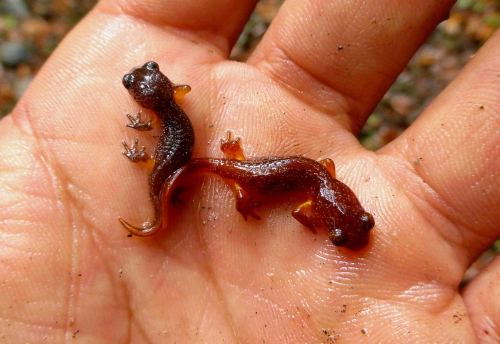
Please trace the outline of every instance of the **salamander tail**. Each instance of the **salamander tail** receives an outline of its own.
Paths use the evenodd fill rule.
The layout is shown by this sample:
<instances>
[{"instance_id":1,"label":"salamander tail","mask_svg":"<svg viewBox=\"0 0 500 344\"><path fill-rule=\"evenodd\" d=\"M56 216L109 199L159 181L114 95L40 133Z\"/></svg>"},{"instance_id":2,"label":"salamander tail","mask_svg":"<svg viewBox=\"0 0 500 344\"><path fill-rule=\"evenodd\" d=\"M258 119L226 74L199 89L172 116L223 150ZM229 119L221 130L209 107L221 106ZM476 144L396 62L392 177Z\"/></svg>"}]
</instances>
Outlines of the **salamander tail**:
<instances>
[{"instance_id":1,"label":"salamander tail","mask_svg":"<svg viewBox=\"0 0 500 344\"><path fill-rule=\"evenodd\" d=\"M135 226L129 223L125 220L121 218L118 219L122 226L126 229L132 234L138 236L143 236L141 237L149 236L155 233L161 226L161 214L157 214L157 216L154 222L152 223L148 222L144 222L141 226Z\"/></svg>"}]
</instances>

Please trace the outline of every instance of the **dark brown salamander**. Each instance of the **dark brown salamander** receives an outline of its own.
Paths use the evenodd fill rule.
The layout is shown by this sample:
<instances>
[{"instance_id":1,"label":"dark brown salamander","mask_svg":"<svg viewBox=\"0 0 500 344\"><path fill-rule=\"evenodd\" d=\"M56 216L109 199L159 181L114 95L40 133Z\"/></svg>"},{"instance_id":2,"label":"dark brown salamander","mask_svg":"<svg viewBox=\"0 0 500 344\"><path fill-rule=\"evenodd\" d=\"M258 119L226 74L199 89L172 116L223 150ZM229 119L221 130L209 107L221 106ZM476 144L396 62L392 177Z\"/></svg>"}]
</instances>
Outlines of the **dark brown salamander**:
<instances>
[{"instance_id":1,"label":"dark brown salamander","mask_svg":"<svg viewBox=\"0 0 500 344\"><path fill-rule=\"evenodd\" d=\"M149 180L150 188L150 196L153 202L158 221L159 221L162 208L161 201L161 191L166 179L175 171L186 164L190 160L194 143L194 133L192 125L188 117L176 102L191 90L188 85L175 85L163 74L159 70L158 64L151 60L142 66L134 69L123 77L122 83L136 101L143 107L153 110L160 120L161 126L161 133L152 158L147 155L144 148L138 149L138 140L136 139L132 147L123 142L125 148L124 155L134 162L152 160L153 165ZM139 130L151 130L151 120L143 121L139 113L135 115L127 115L130 121L126 126ZM127 225L124 220L120 219L121 224ZM151 226L145 222L144 227Z\"/></svg>"},{"instance_id":2,"label":"dark brown salamander","mask_svg":"<svg viewBox=\"0 0 500 344\"><path fill-rule=\"evenodd\" d=\"M182 122L176 120L176 128L160 138L156 151L164 152L167 145L170 154L155 154L155 168L151 177L151 197L155 205L156 215L154 223L145 222L141 227L132 226L122 219L119 220L132 234L143 236L151 235L162 226L161 199L170 200L176 197L179 182L191 174L212 174L221 177L232 189L236 198L236 209L246 218L250 216L258 218L253 209L275 194L296 193L304 200L292 213L295 219L314 231L321 228L326 229L333 244L358 250L367 244L370 230L374 225L374 220L371 214L365 211L352 191L344 184L335 178L335 168L332 159L325 159L319 162L299 156L258 158L246 160L239 139L232 140L230 133L220 145L226 159L208 158L189 159L193 143L193 131L188 118ZM124 77L124 84L137 101L143 106L155 110L167 129L170 125L171 112L180 117L186 117L173 98L175 87L158 70L157 65L147 66L153 62L149 62ZM169 159L183 155L183 159L168 160L161 162L156 158ZM188 133L189 139L180 138L184 129ZM158 165L156 175L162 175L162 179L152 180ZM180 150L184 150L187 154L175 153L171 147ZM155 83L156 80L167 80L160 86ZM140 154L136 144L130 149ZM168 100L160 103L159 99L166 96ZM140 87L141 82L154 85ZM179 146L178 142L185 142L186 146ZM159 93L155 95L148 90L154 90ZM144 124L137 115L136 121ZM154 184L160 180L162 185ZM136 82L130 82L131 77ZM162 169L168 169L165 174Z\"/></svg>"}]
</instances>

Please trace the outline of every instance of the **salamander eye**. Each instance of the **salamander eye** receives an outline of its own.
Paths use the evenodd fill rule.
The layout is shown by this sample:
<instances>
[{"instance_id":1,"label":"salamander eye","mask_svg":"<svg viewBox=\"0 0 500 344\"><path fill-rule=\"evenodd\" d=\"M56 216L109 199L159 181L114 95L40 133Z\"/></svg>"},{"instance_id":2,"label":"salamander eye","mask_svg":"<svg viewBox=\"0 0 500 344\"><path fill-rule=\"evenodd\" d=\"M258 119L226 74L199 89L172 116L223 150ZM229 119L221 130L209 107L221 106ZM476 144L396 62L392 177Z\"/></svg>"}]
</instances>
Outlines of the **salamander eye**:
<instances>
[{"instance_id":1,"label":"salamander eye","mask_svg":"<svg viewBox=\"0 0 500 344\"><path fill-rule=\"evenodd\" d=\"M135 78L133 74L127 73L129 74L125 74L122 80L123 85L127 88L127 89L131 87L131 86L135 80Z\"/></svg>"},{"instance_id":2,"label":"salamander eye","mask_svg":"<svg viewBox=\"0 0 500 344\"><path fill-rule=\"evenodd\" d=\"M348 240L347 236L345 235L341 229L340 229L337 228L332 231L329 234L330 239L334 245L338 246L342 246L346 244Z\"/></svg>"},{"instance_id":3,"label":"salamander eye","mask_svg":"<svg viewBox=\"0 0 500 344\"><path fill-rule=\"evenodd\" d=\"M366 232L370 230L374 227L375 224L373 216L369 213L365 212L360 216L360 224L361 230L365 231Z\"/></svg>"},{"instance_id":4,"label":"salamander eye","mask_svg":"<svg viewBox=\"0 0 500 344\"><path fill-rule=\"evenodd\" d=\"M145 62L144 66L146 69L153 70L159 70L159 66L156 62L152 61L150 61L146 63Z\"/></svg>"}]
</instances>

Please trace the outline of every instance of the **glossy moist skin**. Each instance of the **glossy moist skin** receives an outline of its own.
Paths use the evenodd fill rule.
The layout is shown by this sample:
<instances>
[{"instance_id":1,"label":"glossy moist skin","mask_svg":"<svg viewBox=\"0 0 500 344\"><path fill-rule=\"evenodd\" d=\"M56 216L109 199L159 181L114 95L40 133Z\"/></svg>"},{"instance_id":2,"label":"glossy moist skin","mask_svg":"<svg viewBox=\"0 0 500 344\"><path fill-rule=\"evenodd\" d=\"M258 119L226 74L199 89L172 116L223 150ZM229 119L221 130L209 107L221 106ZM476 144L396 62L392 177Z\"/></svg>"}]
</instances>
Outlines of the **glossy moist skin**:
<instances>
[{"instance_id":1,"label":"glossy moist skin","mask_svg":"<svg viewBox=\"0 0 500 344\"><path fill-rule=\"evenodd\" d=\"M123 77L123 84L136 101L143 107L153 110L161 122L161 133L154 152L154 167L150 176L151 196L154 199L158 198L165 180L174 172L190 160L194 143L194 132L190 120L174 99L175 90L179 87L185 87L185 85L175 86L166 76L160 72L157 62L150 61L140 67L133 70Z\"/></svg>"},{"instance_id":2,"label":"glossy moist skin","mask_svg":"<svg viewBox=\"0 0 500 344\"><path fill-rule=\"evenodd\" d=\"M192 125L188 117L176 102L175 97L176 92L187 93L190 88L186 85L175 85L163 74L159 70L158 64L151 60L142 66L134 69L123 77L122 83L136 102L145 108L153 110L158 118L161 125L161 131L152 160L154 164L149 178L150 190L150 195L155 208L156 218L153 224L143 223L142 231L134 234L147 235L148 231L143 230L148 227L156 227L160 225L162 205L161 200L162 188L167 178L190 160L194 143L194 133ZM125 145L126 150L125 155L135 162L148 159L143 150L137 152L137 141L132 149ZM150 130L151 121L145 122L140 121L140 117L136 117L137 122L133 123L134 117L129 115L131 123L126 126L140 130ZM124 220L120 219L121 223L129 229L133 228Z\"/></svg>"},{"instance_id":3,"label":"glossy moist skin","mask_svg":"<svg viewBox=\"0 0 500 344\"><path fill-rule=\"evenodd\" d=\"M359 250L368 243L370 230L374 227L374 220L371 214L365 211L351 189L335 178L335 168L332 160L326 159L318 162L301 156L245 159L240 140L232 138L230 132L226 139L221 141L221 149L226 158L201 158L190 160L194 139L193 129L188 118L175 101L175 91L187 86L176 86L160 72L155 62L149 62L124 76L123 83L133 97L141 106L154 110L163 126L162 134L157 144L154 156L154 167L150 179L150 192L155 208L155 219L152 223L146 222L139 226L134 226L121 219L121 224L133 234L143 236L151 235L162 226L166 224L166 216L162 216L161 199L176 201L180 181L194 174L209 174L219 176L232 189L236 199L236 209L246 218L250 216L260 219L254 209L277 194L294 193L302 200L292 214L296 220L312 230L326 229L333 244ZM137 126L145 124L141 122Z\"/></svg>"},{"instance_id":4,"label":"glossy moist skin","mask_svg":"<svg viewBox=\"0 0 500 344\"><path fill-rule=\"evenodd\" d=\"M187 175L193 173L211 174L221 177L234 192L236 199L236 209L246 218L250 216L260 219L255 212L255 208L277 194L290 193L298 194L303 200L292 213L295 219L315 232L318 229L326 229L333 244L354 249L362 248L367 244L370 230L374 227L374 220L371 214L365 211L352 191L346 185L334 178L324 165L333 163L329 159L319 162L303 157L294 156L282 158L276 157L245 160L205 158L195 159L188 163L168 184L175 185L175 179L183 179Z\"/></svg>"}]
</instances>

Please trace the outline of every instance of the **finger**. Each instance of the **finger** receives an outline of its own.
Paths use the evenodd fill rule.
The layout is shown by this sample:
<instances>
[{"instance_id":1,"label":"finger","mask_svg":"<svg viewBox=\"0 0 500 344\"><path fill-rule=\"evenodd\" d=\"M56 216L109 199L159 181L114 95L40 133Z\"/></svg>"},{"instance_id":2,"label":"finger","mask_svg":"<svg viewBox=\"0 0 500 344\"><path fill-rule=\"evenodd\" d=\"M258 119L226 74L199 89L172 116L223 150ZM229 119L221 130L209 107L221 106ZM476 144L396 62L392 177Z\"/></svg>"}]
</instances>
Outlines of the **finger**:
<instances>
[{"instance_id":1,"label":"finger","mask_svg":"<svg viewBox=\"0 0 500 344\"><path fill-rule=\"evenodd\" d=\"M97 10L114 14L125 14L139 19L147 23L164 29L179 30L186 34L188 39L193 42L202 41L214 46L227 56L256 4L257 0L170 0L166 1L156 0L104 0L98 5Z\"/></svg>"},{"instance_id":2,"label":"finger","mask_svg":"<svg viewBox=\"0 0 500 344\"><path fill-rule=\"evenodd\" d=\"M421 208L429 220L433 222L447 240L461 248L469 257L467 264L478 254L500 236L500 213L498 207L500 203L500 177L500 118L498 110L500 105L500 33L496 33L487 43L453 82L403 135L389 145L382 149L380 153L404 158L412 171L419 181L410 185L424 185L423 187L405 187L416 203L421 203L422 197L431 207ZM453 229L438 224L438 219L457 224ZM410 181L400 181L405 185L409 185Z\"/></svg>"},{"instance_id":3,"label":"finger","mask_svg":"<svg viewBox=\"0 0 500 344\"><path fill-rule=\"evenodd\" d=\"M263 40L249 60L249 62L270 75L279 82L287 86L296 96L328 113L347 115L352 129L359 129L376 103L406 64L420 44L447 12L453 2L428 0L416 2L378 1L318 1L288 0L282 7Z\"/></svg>"},{"instance_id":4,"label":"finger","mask_svg":"<svg viewBox=\"0 0 500 344\"><path fill-rule=\"evenodd\" d=\"M464 297L468 312L478 339L482 342L487 343L496 343L500 342L500 257L498 257L465 288Z\"/></svg>"}]
</instances>

